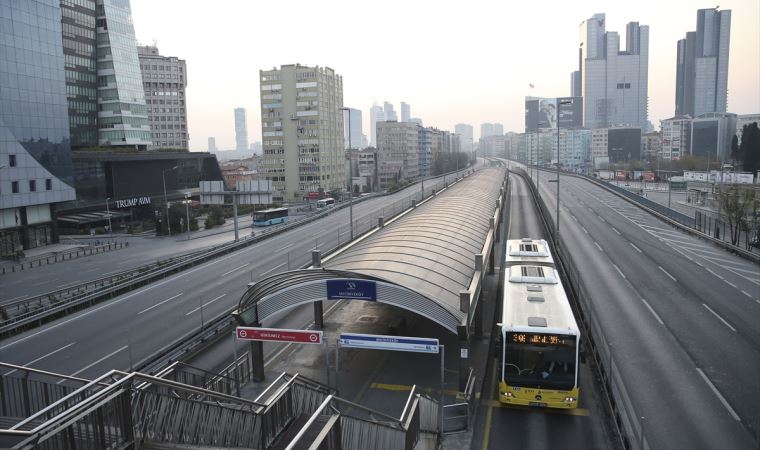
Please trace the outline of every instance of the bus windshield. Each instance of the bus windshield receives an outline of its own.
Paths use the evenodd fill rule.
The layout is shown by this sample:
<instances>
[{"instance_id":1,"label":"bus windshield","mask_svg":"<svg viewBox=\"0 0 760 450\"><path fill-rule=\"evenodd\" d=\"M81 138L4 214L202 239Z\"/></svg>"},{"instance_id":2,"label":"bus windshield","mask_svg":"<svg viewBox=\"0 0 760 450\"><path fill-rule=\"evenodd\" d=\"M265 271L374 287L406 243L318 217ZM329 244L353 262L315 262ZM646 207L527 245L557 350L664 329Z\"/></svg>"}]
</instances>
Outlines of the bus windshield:
<instances>
[{"instance_id":1,"label":"bus windshield","mask_svg":"<svg viewBox=\"0 0 760 450\"><path fill-rule=\"evenodd\" d=\"M555 335L535 333L507 332L505 338L504 371L505 382L510 386L533 387L548 389L571 390L575 385L576 351L576 337L569 335Z\"/></svg>"}]
</instances>

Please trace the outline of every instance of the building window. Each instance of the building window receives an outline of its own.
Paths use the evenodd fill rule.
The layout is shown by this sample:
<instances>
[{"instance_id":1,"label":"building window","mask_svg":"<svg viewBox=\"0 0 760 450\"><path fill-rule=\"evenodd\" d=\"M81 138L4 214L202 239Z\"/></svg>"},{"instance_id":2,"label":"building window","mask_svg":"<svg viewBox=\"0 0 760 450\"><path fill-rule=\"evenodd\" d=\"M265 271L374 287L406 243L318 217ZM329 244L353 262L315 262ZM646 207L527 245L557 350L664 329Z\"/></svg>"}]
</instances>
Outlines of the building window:
<instances>
[{"instance_id":1,"label":"building window","mask_svg":"<svg viewBox=\"0 0 760 450\"><path fill-rule=\"evenodd\" d=\"M19 188L18 181L12 181L11 186L12 184L12 193L19 193Z\"/></svg>"},{"instance_id":2,"label":"building window","mask_svg":"<svg viewBox=\"0 0 760 450\"><path fill-rule=\"evenodd\" d=\"M12 167L16 167L17 163L15 154L10 154L8 155L9 161L9 166Z\"/></svg>"},{"instance_id":3,"label":"building window","mask_svg":"<svg viewBox=\"0 0 760 450\"><path fill-rule=\"evenodd\" d=\"M52 179L46 179L45 182L46 190L48 191L52 190Z\"/></svg>"},{"instance_id":4,"label":"building window","mask_svg":"<svg viewBox=\"0 0 760 450\"><path fill-rule=\"evenodd\" d=\"M29 180L29 188L30 192L35 192L36 190L36 180Z\"/></svg>"}]
</instances>

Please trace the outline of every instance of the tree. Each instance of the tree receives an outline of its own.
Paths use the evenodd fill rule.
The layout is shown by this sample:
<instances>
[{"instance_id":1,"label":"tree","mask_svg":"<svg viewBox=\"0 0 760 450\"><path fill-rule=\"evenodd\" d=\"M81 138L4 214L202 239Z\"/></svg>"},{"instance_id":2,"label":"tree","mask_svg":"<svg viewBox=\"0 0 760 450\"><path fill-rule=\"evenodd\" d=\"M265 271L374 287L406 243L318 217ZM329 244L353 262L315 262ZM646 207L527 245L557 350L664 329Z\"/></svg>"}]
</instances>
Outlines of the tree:
<instances>
[{"instance_id":1,"label":"tree","mask_svg":"<svg viewBox=\"0 0 760 450\"><path fill-rule=\"evenodd\" d=\"M738 148L735 158L741 162L744 171L755 173L760 169L760 130L757 121L744 126L742 130L742 136L741 143Z\"/></svg>"},{"instance_id":2,"label":"tree","mask_svg":"<svg viewBox=\"0 0 760 450\"><path fill-rule=\"evenodd\" d=\"M724 210L730 233L731 241L733 245L739 245L740 233L741 230L748 231L749 227L748 216L752 215L756 209L756 205L755 192L754 188L732 186L720 193L720 200L722 209Z\"/></svg>"}]
</instances>

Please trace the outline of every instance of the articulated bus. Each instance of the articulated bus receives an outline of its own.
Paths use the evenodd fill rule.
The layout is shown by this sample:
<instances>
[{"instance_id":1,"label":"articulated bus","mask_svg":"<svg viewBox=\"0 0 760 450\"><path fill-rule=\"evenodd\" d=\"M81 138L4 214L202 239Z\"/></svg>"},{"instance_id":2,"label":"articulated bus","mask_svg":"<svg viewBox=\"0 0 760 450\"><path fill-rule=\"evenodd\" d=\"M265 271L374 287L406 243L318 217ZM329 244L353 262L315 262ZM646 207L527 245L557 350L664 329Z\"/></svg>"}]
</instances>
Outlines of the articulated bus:
<instances>
[{"instance_id":1,"label":"articulated bus","mask_svg":"<svg viewBox=\"0 0 760 450\"><path fill-rule=\"evenodd\" d=\"M542 240L520 239L507 241L505 260L505 276L501 323L501 356L499 392L499 401L505 404L568 409L577 408L579 396L578 377L581 335L546 241Z\"/></svg>"},{"instance_id":2,"label":"articulated bus","mask_svg":"<svg viewBox=\"0 0 760 450\"><path fill-rule=\"evenodd\" d=\"M287 222L289 210L286 206L281 208L273 208L254 212L253 217L253 226L267 226Z\"/></svg>"}]
</instances>

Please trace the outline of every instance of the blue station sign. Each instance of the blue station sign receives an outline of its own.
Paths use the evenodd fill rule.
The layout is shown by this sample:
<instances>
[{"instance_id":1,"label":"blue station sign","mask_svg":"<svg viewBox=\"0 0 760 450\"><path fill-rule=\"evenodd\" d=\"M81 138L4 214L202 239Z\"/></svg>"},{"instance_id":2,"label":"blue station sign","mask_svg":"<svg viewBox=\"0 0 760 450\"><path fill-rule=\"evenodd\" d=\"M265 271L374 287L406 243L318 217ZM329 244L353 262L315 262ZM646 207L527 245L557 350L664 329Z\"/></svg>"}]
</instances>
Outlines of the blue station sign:
<instances>
[{"instance_id":1,"label":"blue station sign","mask_svg":"<svg viewBox=\"0 0 760 450\"><path fill-rule=\"evenodd\" d=\"M327 287L327 300L338 300L342 299L376 301L377 295L376 283L373 281L353 279L335 279L326 281Z\"/></svg>"}]
</instances>

